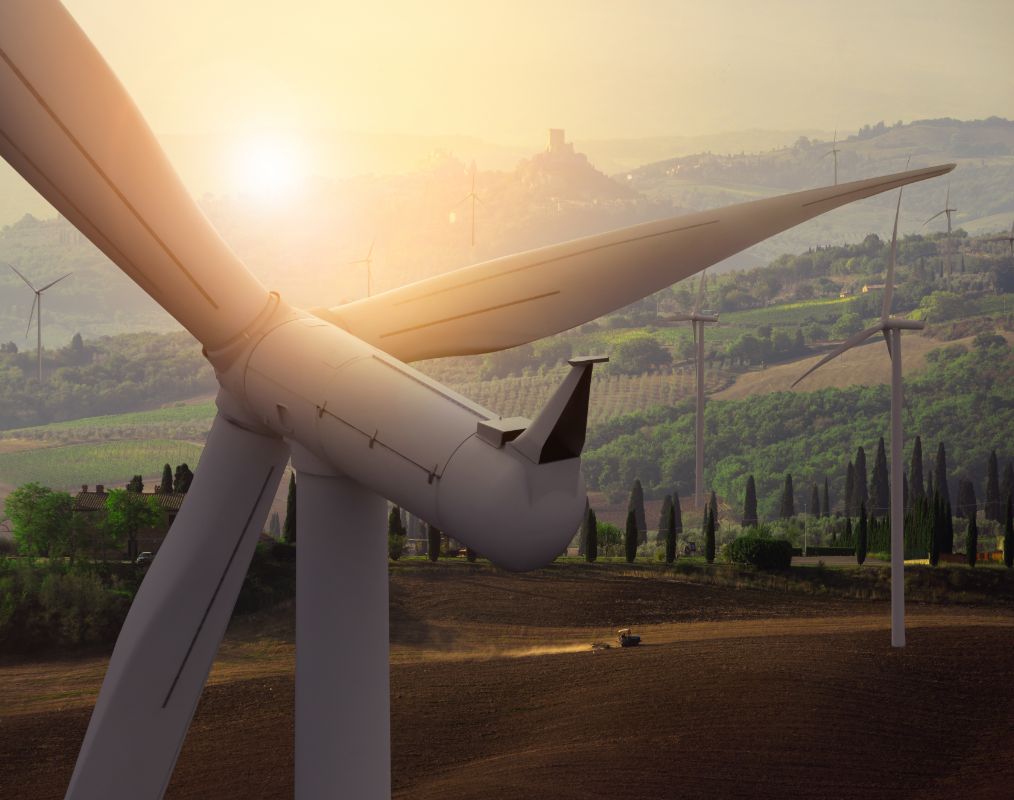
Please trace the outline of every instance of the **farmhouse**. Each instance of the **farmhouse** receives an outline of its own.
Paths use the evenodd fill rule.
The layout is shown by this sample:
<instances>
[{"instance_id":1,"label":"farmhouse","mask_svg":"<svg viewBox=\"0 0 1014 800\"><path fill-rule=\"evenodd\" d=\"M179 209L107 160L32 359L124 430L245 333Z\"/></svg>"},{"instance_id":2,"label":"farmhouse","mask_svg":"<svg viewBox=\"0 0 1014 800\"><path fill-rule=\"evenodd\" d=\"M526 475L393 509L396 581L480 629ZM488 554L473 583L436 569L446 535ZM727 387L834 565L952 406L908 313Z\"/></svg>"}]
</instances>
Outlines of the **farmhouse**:
<instances>
[{"instance_id":1,"label":"farmhouse","mask_svg":"<svg viewBox=\"0 0 1014 800\"><path fill-rule=\"evenodd\" d=\"M165 513L165 524L156 528L142 528L137 535L137 548L139 552L149 551L154 554L160 547L186 496L186 493L167 493L157 491L153 493L142 493L143 498L154 497ZM90 517L92 524L99 524L104 520L108 493L102 484L96 484L93 491L89 491L89 486L85 483L75 497L74 509Z\"/></svg>"}]
</instances>

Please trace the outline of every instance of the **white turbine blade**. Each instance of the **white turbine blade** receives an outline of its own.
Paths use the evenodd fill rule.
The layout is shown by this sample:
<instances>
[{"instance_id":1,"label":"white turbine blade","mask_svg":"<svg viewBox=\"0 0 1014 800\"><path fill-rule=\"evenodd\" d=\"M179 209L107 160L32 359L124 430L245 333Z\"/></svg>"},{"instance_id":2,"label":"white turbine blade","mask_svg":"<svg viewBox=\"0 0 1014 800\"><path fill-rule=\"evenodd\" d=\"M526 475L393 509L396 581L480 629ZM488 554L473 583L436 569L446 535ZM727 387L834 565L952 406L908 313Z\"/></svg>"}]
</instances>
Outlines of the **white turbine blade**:
<instances>
[{"instance_id":1,"label":"white turbine blade","mask_svg":"<svg viewBox=\"0 0 1014 800\"><path fill-rule=\"evenodd\" d=\"M932 216L922 224L925 226L938 217L947 212L943 211L940 211Z\"/></svg>"},{"instance_id":2,"label":"white turbine blade","mask_svg":"<svg viewBox=\"0 0 1014 800\"><path fill-rule=\"evenodd\" d=\"M246 431L219 415L214 422L199 467L180 512L140 587L120 634L66 796L69 800L159 798L164 792L211 665L228 622L288 456L285 442Z\"/></svg>"},{"instance_id":3,"label":"white turbine blade","mask_svg":"<svg viewBox=\"0 0 1014 800\"><path fill-rule=\"evenodd\" d=\"M882 329L881 324L878 324L857 333L847 339L810 368L791 384L793 388L809 375L822 366L853 347L861 343Z\"/></svg>"},{"instance_id":4,"label":"white turbine blade","mask_svg":"<svg viewBox=\"0 0 1014 800\"><path fill-rule=\"evenodd\" d=\"M73 273L68 273L51 282L45 286L38 290L40 294L71 275Z\"/></svg>"},{"instance_id":5,"label":"white turbine blade","mask_svg":"<svg viewBox=\"0 0 1014 800\"><path fill-rule=\"evenodd\" d=\"M36 306L38 302L40 293L36 292L33 298L32 306L30 312L30 316L26 328L26 332L25 336L27 337L31 327L32 322L34 317Z\"/></svg>"},{"instance_id":6,"label":"white turbine blade","mask_svg":"<svg viewBox=\"0 0 1014 800\"><path fill-rule=\"evenodd\" d=\"M488 352L515 346L568 329L654 293L768 237L844 204L949 172L954 165L944 165L779 196L672 219L657 221L477 264L329 310L315 310L317 314L404 361Z\"/></svg>"},{"instance_id":7,"label":"white turbine blade","mask_svg":"<svg viewBox=\"0 0 1014 800\"><path fill-rule=\"evenodd\" d=\"M266 305L270 296L222 241L188 195L136 107L95 48L61 4L55 0L12 0L0 3L0 155L102 251L211 350L242 332Z\"/></svg>"},{"instance_id":8,"label":"white turbine blade","mask_svg":"<svg viewBox=\"0 0 1014 800\"><path fill-rule=\"evenodd\" d=\"M368 263L372 260L372 254L375 246L376 238L374 237L371 242L366 258L362 260Z\"/></svg>"},{"instance_id":9,"label":"white turbine blade","mask_svg":"<svg viewBox=\"0 0 1014 800\"><path fill-rule=\"evenodd\" d=\"M35 292L35 287L31 283L23 274L12 265L8 263L8 265L24 282L27 285Z\"/></svg>"},{"instance_id":10,"label":"white turbine blade","mask_svg":"<svg viewBox=\"0 0 1014 800\"><path fill-rule=\"evenodd\" d=\"M699 286L694 308L694 314L699 314L701 310L701 307L706 286L706 268L701 274L699 281Z\"/></svg>"},{"instance_id":11,"label":"white turbine blade","mask_svg":"<svg viewBox=\"0 0 1014 800\"><path fill-rule=\"evenodd\" d=\"M903 189L899 189L898 199L896 209L896 213L894 221L887 273L882 308L882 319L886 319L889 315L892 307L895 274L897 241L897 233Z\"/></svg>"}]
</instances>

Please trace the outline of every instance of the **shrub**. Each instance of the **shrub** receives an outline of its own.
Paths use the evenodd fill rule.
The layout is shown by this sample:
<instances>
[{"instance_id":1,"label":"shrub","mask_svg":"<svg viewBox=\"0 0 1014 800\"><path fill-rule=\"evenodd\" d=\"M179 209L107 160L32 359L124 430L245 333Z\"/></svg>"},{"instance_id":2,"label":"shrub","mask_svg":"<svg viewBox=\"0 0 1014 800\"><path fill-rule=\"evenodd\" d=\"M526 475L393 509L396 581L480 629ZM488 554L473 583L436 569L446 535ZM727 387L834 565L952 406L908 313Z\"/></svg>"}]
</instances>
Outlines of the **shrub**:
<instances>
[{"instance_id":1,"label":"shrub","mask_svg":"<svg viewBox=\"0 0 1014 800\"><path fill-rule=\"evenodd\" d=\"M785 540L764 538L757 536L741 536L734 540L728 547L728 557L733 562L753 565L761 569L786 569L791 565L792 552L791 543Z\"/></svg>"}]
</instances>

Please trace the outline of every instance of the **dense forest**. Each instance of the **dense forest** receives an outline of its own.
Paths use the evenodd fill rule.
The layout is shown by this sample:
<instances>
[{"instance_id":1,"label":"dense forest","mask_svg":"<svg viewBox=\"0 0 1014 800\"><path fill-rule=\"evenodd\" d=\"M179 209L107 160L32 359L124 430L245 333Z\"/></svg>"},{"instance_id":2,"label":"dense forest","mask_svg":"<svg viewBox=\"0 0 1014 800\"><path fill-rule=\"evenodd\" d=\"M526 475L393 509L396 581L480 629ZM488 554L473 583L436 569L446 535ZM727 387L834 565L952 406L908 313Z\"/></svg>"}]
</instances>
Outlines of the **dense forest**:
<instances>
[{"instance_id":1,"label":"dense forest","mask_svg":"<svg viewBox=\"0 0 1014 800\"><path fill-rule=\"evenodd\" d=\"M35 352L18 352L15 343L7 342L0 348L0 429L14 428L97 415L111 414L156 407L168 402L187 399L216 390L217 384L212 369L189 334L138 333L105 337L87 343L77 334L68 346L58 350L44 352L44 383L40 388Z\"/></svg>"},{"instance_id":2,"label":"dense forest","mask_svg":"<svg viewBox=\"0 0 1014 800\"><path fill-rule=\"evenodd\" d=\"M736 508L741 505L748 474L756 475L759 511L763 517L774 517L786 472L792 473L801 496L808 496L811 485L830 480L832 509L840 507L847 465L861 445L872 454L881 435L888 439L889 386L821 390L813 393L770 393L738 401L714 401L707 406L705 481ZM996 449L1002 463L1014 457L1014 351L1000 335L984 334L977 337L972 348L951 344L930 353L927 368L906 383L906 467L916 433L922 435L927 459L935 454L938 442L945 442L953 497L961 477L983 486L990 449ZM684 497L693 490L694 416L692 403L620 417L591 431L583 466L590 489L605 491L617 498L625 496L635 478L640 478L647 496L659 497L676 490Z\"/></svg>"}]
</instances>

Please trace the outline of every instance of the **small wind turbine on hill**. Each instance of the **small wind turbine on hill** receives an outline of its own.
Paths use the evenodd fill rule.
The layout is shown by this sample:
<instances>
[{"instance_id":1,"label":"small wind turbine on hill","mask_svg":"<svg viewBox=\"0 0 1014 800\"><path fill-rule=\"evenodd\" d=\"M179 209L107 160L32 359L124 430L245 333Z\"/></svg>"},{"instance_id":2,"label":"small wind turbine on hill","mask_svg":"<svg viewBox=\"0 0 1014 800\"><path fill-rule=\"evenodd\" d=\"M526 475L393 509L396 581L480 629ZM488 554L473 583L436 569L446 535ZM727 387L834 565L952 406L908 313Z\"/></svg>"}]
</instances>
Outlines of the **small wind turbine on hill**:
<instances>
[{"instance_id":1,"label":"small wind turbine on hill","mask_svg":"<svg viewBox=\"0 0 1014 800\"><path fill-rule=\"evenodd\" d=\"M948 274L952 274L953 268L951 256L952 214L956 213L957 209L950 206L949 199L949 183L948 185L945 197L945 203L944 208L929 218L924 224L924 226L938 217L942 215L946 215L947 229L947 235L945 249L947 260Z\"/></svg>"},{"instance_id":2,"label":"small wind turbine on hill","mask_svg":"<svg viewBox=\"0 0 1014 800\"><path fill-rule=\"evenodd\" d=\"M375 237L371 242L368 252L365 258L352 261L346 263L347 266L353 266L362 264L366 264L367 288L367 297L371 297L372 285L372 255L376 241Z\"/></svg>"},{"instance_id":3,"label":"small wind turbine on hill","mask_svg":"<svg viewBox=\"0 0 1014 800\"><path fill-rule=\"evenodd\" d=\"M42 337L41 329L42 323L41 301L43 293L70 275L70 272L38 289L18 270L13 265L7 264L29 287L35 294L26 330L26 338L31 327L33 316L37 315L37 347L38 369L38 380L41 385L43 376Z\"/></svg>"},{"instance_id":4,"label":"small wind turbine on hill","mask_svg":"<svg viewBox=\"0 0 1014 800\"><path fill-rule=\"evenodd\" d=\"M902 414L903 400L901 330L919 330L925 328L922 322L890 316L895 279L898 219L902 193L899 189L887 275L885 283L881 317L877 324L852 336L815 364L794 382L793 387L821 366L880 332L884 334L892 364L891 398L890 522L891 526L891 592L892 614L892 647L905 647L904 610L904 531L902 441Z\"/></svg>"},{"instance_id":5,"label":"small wind turbine on hill","mask_svg":"<svg viewBox=\"0 0 1014 800\"><path fill-rule=\"evenodd\" d=\"M833 155L834 169L834 185L838 185L838 153L841 152L836 146L836 129L834 133L832 145L832 149L826 152L823 157L827 157L829 155Z\"/></svg>"},{"instance_id":6,"label":"small wind turbine on hill","mask_svg":"<svg viewBox=\"0 0 1014 800\"><path fill-rule=\"evenodd\" d=\"M470 192L455 205L459 205L467 201L471 200L471 246L474 250L475 242L476 202L482 204L482 200L478 196L476 192L476 166L473 160L471 167L471 187Z\"/></svg>"},{"instance_id":7,"label":"small wind turbine on hill","mask_svg":"<svg viewBox=\"0 0 1014 800\"><path fill-rule=\"evenodd\" d=\"M696 351L696 447L695 458L695 489L694 498L695 508L703 508L703 472L704 450L703 442L704 430L704 408L705 404L704 387L704 324L709 323L718 323L718 315L705 315L700 312L706 286L706 270L701 273L698 292L692 313L688 315L676 315L674 321L691 321Z\"/></svg>"},{"instance_id":8,"label":"small wind turbine on hill","mask_svg":"<svg viewBox=\"0 0 1014 800\"><path fill-rule=\"evenodd\" d=\"M1014 256L1014 222L1012 222L1010 233L1006 236L992 238L988 240L993 242L1000 241L1005 241L1009 244L1012 256Z\"/></svg>"}]
</instances>

